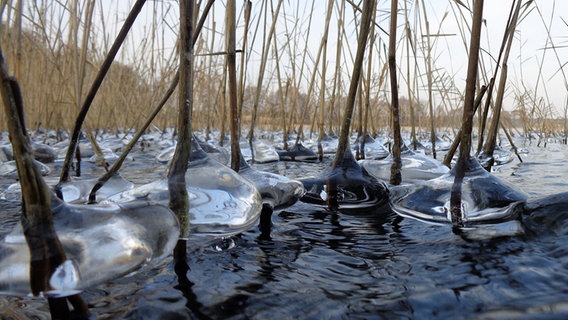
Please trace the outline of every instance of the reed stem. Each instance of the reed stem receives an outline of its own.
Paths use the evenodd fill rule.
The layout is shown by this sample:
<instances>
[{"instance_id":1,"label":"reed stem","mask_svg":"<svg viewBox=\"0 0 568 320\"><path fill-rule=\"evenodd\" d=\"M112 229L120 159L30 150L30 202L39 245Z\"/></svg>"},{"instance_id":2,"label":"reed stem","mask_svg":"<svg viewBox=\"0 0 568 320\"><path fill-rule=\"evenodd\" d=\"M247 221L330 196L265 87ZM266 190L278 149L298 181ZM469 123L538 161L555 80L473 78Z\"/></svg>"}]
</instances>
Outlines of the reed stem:
<instances>
[{"instance_id":1,"label":"reed stem","mask_svg":"<svg viewBox=\"0 0 568 320\"><path fill-rule=\"evenodd\" d=\"M500 78L497 91L497 95L495 99L495 105L493 109L493 116L488 137L483 152L485 157L489 157L490 158L485 167L486 170L490 171L494 161L493 155L495 150L498 130L499 129L500 117L504 96L508 69L508 60L513 38L514 40L514 33L517 23L520 11L522 1L517 1L514 12L511 16L509 25L507 27L506 35L507 41L503 56Z\"/></svg>"},{"instance_id":2,"label":"reed stem","mask_svg":"<svg viewBox=\"0 0 568 320\"><path fill-rule=\"evenodd\" d=\"M238 88L238 119L242 119L242 108L244 97L245 70L246 70L245 58L248 53L247 47L248 43L248 34L249 30L250 18L252 7L252 2L249 0L247 0L245 5L244 20L243 42L240 63L239 85ZM239 130L239 136L240 134L240 128Z\"/></svg>"},{"instance_id":3,"label":"reed stem","mask_svg":"<svg viewBox=\"0 0 568 320\"><path fill-rule=\"evenodd\" d=\"M87 114L96 94L102 83L116 55L134 22L141 10L146 0L137 0L124 23L117 37L105 59L87 95L79 113L76 119L75 124L69 144L62 169L61 175L58 183L55 187L56 192L61 199L61 193L60 189L63 182L68 182L69 178L69 174L72 158L77 148L80 131Z\"/></svg>"},{"instance_id":4,"label":"reed stem","mask_svg":"<svg viewBox=\"0 0 568 320\"><path fill-rule=\"evenodd\" d=\"M323 138L324 134L325 100L326 74L327 60L327 45L330 21L333 8L333 0L329 0L326 13L324 30L322 38L322 42L323 52L322 51L323 58L321 64L321 79L319 100L320 110L318 127L319 133L317 141L318 154L321 162L323 159L323 148L321 142Z\"/></svg>"},{"instance_id":5,"label":"reed stem","mask_svg":"<svg viewBox=\"0 0 568 320\"><path fill-rule=\"evenodd\" d=\"M20 182L22 199L22 212L20 219L25 239L29 249L30 257L29 275L31 292L35 296L51 290L50 279L54 272L66 259L66 254L56 232L53 224L52 203L52 193L34 163L34 158L30 140L26 129L24 116L23 99L18 81L9 75L7 66L0 48L0 93L2 97L5 112L8 116L8 127ZM48 297L52 317L69 317L69 311L67 300L71 301L77 313L83 317L88 317L89 311L79 295L73 295L65 298L58 298Z\"/></svg>"},{"instance_id":6,"label":"reed stem","mask_svg":"<svg viewBox=\"0 0 568 320\"><path fill-rule=\"evenodd\" d=\"M229 100L231 138L231 168L236 172L238 172L240 167L241 151L239 141L239 133L240 131L238 113L237 90L236 67L236 24L235 19L236 13L235 4L235 0L228 0L226 10L226 36L227 66L228 78Z\"/></svg>"},{"instance_id":7,"label":"reed stem","mask_svg":"<svg viewBox=\"0 0 568 320\"><path fill-rule=\"evenodd\" d=\"M338 146L332 167L336 166L343 161L346 152L348 152L350 131L350 127L359 83L361 76L362 67L371 21L374 16L375 12L373 11L375 0L365 0L363 9L361 15L360 31L359 33L357 50L352 73L351 80L346 102L344 115L339 138Z\"/></svg>"},{"instance_id":8,"label":"reed stem","mask_svg":"<svg viewBox=\"0 0 568 320\"><path fill-rule=\"evenodd\" d=\"M178 127L178 139L174 155L172 159L168 173L168 188L170 195L169 207L176 215L180 223L180 238L187 238L189 235L189 201L185 175L188 169L191 150L192 117L193 97L193 45L192 41L193 33L194 0L180 0L180 54L179 77L178 111L179 111L177 129ZM186 260L186 255L185 247L176 246L174 253L174 259L179 260Z\"/></svg>"},{"instance_id":9,"label":"reed stem","mask_svg":"<svg viewBox=\"0 0 568 320\"><path fill-rule=\"evenodd\" d=\"M424 0L422 0L422 6L425 22L427 44L426 51L427 49L425 60L426 58L426 72L428 87L428 107L430 118L430 137L432 148L432 157L436 160L436 139L435 116L433 106L433 86L432 63L432 59L431 55L432 47L431 41L430 26L427 14Z\"/></svg>"},{"instance_id":10,"label":"reed stem","mask_svg":"<svg viewBox=\"0 0 568 320\"><path fill-rule=\"evenodd\" d=\"M165 93L143 125L136 133L125 147L123 151L118 158L103 176L99 178L91 190L89 196L88 203L92 204L96 203L96 192L102 188L107 181L119 171L128 155L140 138L151 124L174 92L179 82L179 69L175 75ZM192 47L196 43L203 26L206 18L215 0L209 0L203 11L200 19L196 26L192 36Z\"/></svg>"},{"instance_id":11,"label":"reed stem","mask_svg":"<svg viewBox=\"0 0 568 320\"><path fill-rule=\"evenodd\" d=\"M279 0L277 6L275 10L272 14L272 23L268 34L266 38L264 38L263 49L258 79L252 109L253 107L250 129L248 135L248 139L251 150L252 160L254 163L254 149L252 144L254 137L254 131L256 124L257 120L258 106L260 101L260 97L264 76L270 46L271 40L275 32L276 24L280 9L283 1Z\"/></svg>"},{"instance_id":12,"label":"reed stem","mask_svg":"<svg viewBox=\"0 0 568 320\"><path fill-rule=\"evenodd\" d=\"M392 149L393 162L391 166L391 170L390 183L394 185L398 185L402 182L401 169L402 165L401 154L401 147L402 143L399 106L398 95L398 87L396 63L396 45L398 5L398 0L391 0L390 29L389 40L388 59L390 79L391 89L391 99L393 126L393 132L394 142Z\"/></svg>"},{"instance_id":13,"label":"reed stem","mask_svg":"<svg viewBox=\"0 0 568 320\"><path fill-rule=\"evenodd\" d=\"M456 228L463 227L464 223L464 219L461 205L462 193L462 183L465 175L466 165L471 153L471 138L473 122L476 84L479 56L482 20L483 20L483 0L477 0L474 2L473 15L473 19L469 50L469 55L463 111L462 124L462 133L460 145L460 151L456 167L454 182L451 189L450 198L450 207L452 224Z\"/></svg>"}]
</instances>

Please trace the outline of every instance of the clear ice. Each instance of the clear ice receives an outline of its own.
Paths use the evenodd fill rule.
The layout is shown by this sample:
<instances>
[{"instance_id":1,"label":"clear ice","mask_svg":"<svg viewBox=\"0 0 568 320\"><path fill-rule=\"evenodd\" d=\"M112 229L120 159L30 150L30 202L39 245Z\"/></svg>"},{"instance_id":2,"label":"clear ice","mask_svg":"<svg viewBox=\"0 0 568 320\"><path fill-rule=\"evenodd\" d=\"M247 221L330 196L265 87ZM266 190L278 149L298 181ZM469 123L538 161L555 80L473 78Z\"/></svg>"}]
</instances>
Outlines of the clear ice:
<instances>
[{"instance_id":1,"label":"clear ice","mask_svg":"<svg viewBox=\"0 0 568 320\"><path fill-rule=\"evenodd\" d=\"M49 280L53 290L43 294L50 296L64 296L74 294L82 290L130 273L146 265L160 260L171 253L179 237L179 224L173 212L166 207L159 205L149 205L144 202L134 202L126 204L84 205L76 205L65 203L52 195L52 209L54 226L66 254L67 261L60 265ZM23 296L31 294L29 279L30 253L21 227L18 223L12 232L5 236L0 243L0 294Z\"/></svg>"},{"instance_id":2,"label":"clear ice","mask_svg":"<svg viewBox=\"0 0 568 320\"><path fill-rule=\"evenodd\" d=\"M189 221L191 234L225 236L240 233L252 227L258 220L262 206L262 198L254 185L231 169L210 158L199 146L194 138L192 145L192 152L190 164L185 176L189 200ZM167 179L161 179L109 197L106 202L122 203L140 200L169 206L169 195Z\"/></svg>"}]
</instances>

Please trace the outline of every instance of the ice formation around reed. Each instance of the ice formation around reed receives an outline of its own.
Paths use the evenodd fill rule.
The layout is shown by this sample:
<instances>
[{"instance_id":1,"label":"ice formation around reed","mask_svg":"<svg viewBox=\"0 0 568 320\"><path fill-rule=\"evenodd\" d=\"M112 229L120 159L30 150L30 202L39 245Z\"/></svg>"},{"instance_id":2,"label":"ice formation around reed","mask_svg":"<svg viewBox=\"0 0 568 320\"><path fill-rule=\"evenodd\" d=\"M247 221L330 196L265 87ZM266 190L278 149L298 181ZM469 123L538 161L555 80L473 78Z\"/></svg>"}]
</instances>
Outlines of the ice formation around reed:
<instances>
[{"instance_id":1,"label":"ice formation around reed","mask_svg":"<svg viewBox=\"0 0 568 320\"><path fill-rule=\"evenodd\" d=\"M297 202L304 194L304 187L301 182L281 175L269 172L258 170L250 166L243 157L241 157L239 173L242 176L252 183L260 193L263 204L269 206L271 209L276 210L282 209L290 206Z\"/></svg>"},{"instance_id":2,"label":"ice formation around reed","mask_svg":"<svg viewBox=\"0 0 568 320\"><path fill-rule=\"evenodd\" d=\"M185 176L189 200L189 214L190 233L196 235L208 235L225 236L240 233L252 227L258 220L262 205L262 199L256 187L250 182L228 167L212 159L201 148L193 138L190 164ZM145 201L149 203L167 205L169 204L169 195L167 179L161 179L117 194L108 198L105 202L114 203L124 203L132 201Z\"/></svg>"},{"instance_id":3,"label":"ice formation around reed","mask_svg":"<svg viewBox=\"0 0 568 320\"><path fill-rule=\"evenodd\" d=\"M76 205L65 203L52 195L52 204L53 224L68 259L64 264L60 265L50 280L53 291L43 293L49 296L67 296L118 277L124 276L145 266L160 260L171 253L179 236L179 224L173 212L166 207L159 205L149 205L144 202L134 202L126 204ZM6 235L0 242L0 294L22 296L30 295L30 256L28 247L20 224L16 224L12 232Z\"/></svg>"},{"instance_id":4,"label":"ice formation around reed","mask_svg":"<svg viewBox=\"0 0 568 320\"><path fill-rule=\"evenodd\" d=\"M462 186L461 202L464 222L467 232L474 233L478 236L483 234L504 235L511 235L520 234L524 232L520 219L520 215L523 211L523 204L527 199L527 195L483 169L474 157L470 157L466 165L466 171ZM455 177L455 168L435 179L415 183L417 184L392 188L393 194L391 201L395 212L404 217L412 218L431 223L438 223L443 224L452 222L450 210L450 195ZM477 229L471 232L467 227ZM474 228L478 225L483 227Z\"/></svg>"},{"instance_id":5,"label":"ice formation around reed","mask_svg":"<svg viewBox=\"0 0 568 320\"><path fill-rule=\"evenodd\" d=\"M300 179L303 184L306 191L301 201L326 207L334 210L338 209L345 212L349 211L356 213L379 208L388 205L389 191L385 183L368 174L366 170L358 164L351 152L348 149L342 160L324 170L321 174L317 176Z\"/></svg>"}]
</instances>

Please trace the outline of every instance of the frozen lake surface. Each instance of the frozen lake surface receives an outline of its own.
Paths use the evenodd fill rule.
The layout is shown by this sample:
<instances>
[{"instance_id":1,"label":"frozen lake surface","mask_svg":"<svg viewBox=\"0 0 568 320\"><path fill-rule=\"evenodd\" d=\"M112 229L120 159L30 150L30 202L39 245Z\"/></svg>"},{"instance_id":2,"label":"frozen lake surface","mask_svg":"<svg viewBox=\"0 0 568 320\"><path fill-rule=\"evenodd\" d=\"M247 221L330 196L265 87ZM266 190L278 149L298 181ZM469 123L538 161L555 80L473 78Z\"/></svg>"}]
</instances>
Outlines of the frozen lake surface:
<instances>
[{"instance_id":1,"label":"frozen lake surface","mask_svg":"<svg viewBox=\"0 0 568 320\"><path fill-rule=\"evenodd\" d=\"M466 239L453 233L450 225L436 225L402 217L393 212L367 212L363 215L330 212L314 205L298 202L292 206L272 213L272 228L254 227L241 234L222 239L189 239L188 264L174 264L170 255L154 267L85 290L81 293L96 319L208 318L213 319L362 319L377 318L400 319L411 318L448 319L497 318L568 318L568 228L545 228L544 232L477 240ZM564 164L568 156L568 146L551 142L547 147L520 144L530 152L522 155L524 163L515 160L495 169L493 174L509 182L532 198L568 191L568 167ZM156 152L137 150L123 167L122 176L136 185L147 183L164 177L166 165L155 158ZM0 296L0 318L16 316L46 318L50 316L44 299ZM323 162L277 162L254 164L254 168L297 179L317 174L327 167L330 160L328 156ZM12 200L2 200L0 237L4 237L18 221L19 204ZM81 169L84 177L98 177L104 169L86 161ZM556 213L556 225L562 226L568 219L568 203L564 211ZM49 164L54 176L58 175L61 162ZM14 182L13 178L2 178L2 190Z\"/></svg>"}]
</instances>

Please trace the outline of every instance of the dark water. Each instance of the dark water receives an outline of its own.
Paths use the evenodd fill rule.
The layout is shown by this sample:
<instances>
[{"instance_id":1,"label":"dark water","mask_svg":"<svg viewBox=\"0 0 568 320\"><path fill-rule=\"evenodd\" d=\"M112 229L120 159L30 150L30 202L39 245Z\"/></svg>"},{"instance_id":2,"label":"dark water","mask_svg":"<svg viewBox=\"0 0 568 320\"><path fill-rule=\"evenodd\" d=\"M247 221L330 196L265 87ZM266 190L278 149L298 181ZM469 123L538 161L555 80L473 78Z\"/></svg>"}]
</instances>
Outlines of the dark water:
<instances>
[{"instance_id":1,"label":"dark water","mask_svg":"<svg viewBox=\"0 0 568 320\"><path fill-rule=\"evenodd\" d=\"M449 226L437 226L399 217L393 213L367 214L362 216L331 212L309 205L299 203L272 215L272 229L261 231L255 228L238 236L209 242L190 240L187 264L175 264L169 256L157 266L85 291L82 295L96 318L163 319L187 318L220 319L500 319L568 319L568 235L552 233L471 241L454 234ZM532 153L523 155L523 164L516 160L496 170L495 174L513 183L532 197L568 191L566 159L568 149L565 145L550 144L545 148L529 147ZM37 319L50 318L45 301L39 298L0 297L0 312L3 319L32 317ZM136 183L148 182L164 173L165 167L149 156L134 155L135 160L125 164L124 177ZM321 172L323 164L279 163L255 166L260 169L272 171L291 177L300 177ZM17 222L18 204L3 201L4 219L8 219L0 230L4 235L9 225ZM86 167L83 174L100 174L99 169Z\"/></svg>"}]
</instances>

